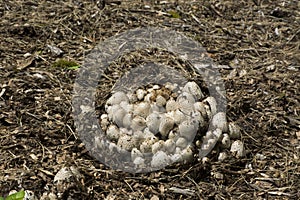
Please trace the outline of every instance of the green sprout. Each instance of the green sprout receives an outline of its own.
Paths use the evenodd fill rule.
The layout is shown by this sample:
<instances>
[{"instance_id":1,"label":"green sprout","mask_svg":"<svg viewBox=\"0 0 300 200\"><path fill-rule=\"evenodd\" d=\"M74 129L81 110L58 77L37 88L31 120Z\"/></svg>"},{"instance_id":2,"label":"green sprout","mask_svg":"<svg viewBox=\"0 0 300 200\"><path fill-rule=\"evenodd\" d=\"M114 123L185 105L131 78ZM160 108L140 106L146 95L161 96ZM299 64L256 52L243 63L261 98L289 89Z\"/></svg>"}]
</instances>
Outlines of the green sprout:
<instances>
[{"instance_id":1,"label":"green sprout","mask_svg":"<svg viewBox=\"0 0 300 200\"><path fill-rule=\"evenodd\" d=\"M26 191L22 190L18 192L10 195L5 198L1 197L0 196L0 200L23 200L25 196L25 192Z\"/></svg>"},{"instance_id":2,"label":"green sprout","mask_svg":"<svg viewBox=\"0 0 300 200\"><path fill-rule=\"evenodd\" d=\"M168 12L171 16L173 18L180 18L181 17L179 13L175 11L172 10Z\"/></svg>"},{"instance_id":3,"label":"green sprout","mask_svg":"<svg viewBox=\"0 0 300 200\"><path fill-rule=\"evenodd\" d=\"M52 65L52 66L56 68L64 68L68 69L75 70L81 67L80 66L80 65L78 64L74 61L70 61L62 59L58 60Z\"/></svg>"}]
</instances>

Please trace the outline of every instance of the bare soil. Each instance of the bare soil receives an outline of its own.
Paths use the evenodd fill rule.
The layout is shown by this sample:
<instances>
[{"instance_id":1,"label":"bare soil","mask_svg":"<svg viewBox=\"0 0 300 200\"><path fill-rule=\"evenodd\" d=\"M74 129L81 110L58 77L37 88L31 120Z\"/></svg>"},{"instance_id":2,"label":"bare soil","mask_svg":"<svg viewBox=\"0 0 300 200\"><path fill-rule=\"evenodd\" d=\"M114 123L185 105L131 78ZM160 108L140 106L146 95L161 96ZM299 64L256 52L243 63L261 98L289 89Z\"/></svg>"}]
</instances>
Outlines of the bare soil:
<instances>
[{"instance_id":1,"label":"bare soil","mask_svg":"<svg viewBox=\"0 0 300 200\"><path fill-rule=\"evenodd\" d=\"M300 199L300 71L300 4L297 0L209 1L183 1L179 0L155 1L141 0L106 2L103 8L96 5L96 1L81 0L55 1L5 0L0 3L0 196L5 196L12 190L32 190L39 199L44 195L61 193L61 199L228 199ZM246 157L241 159L230 158L220 163L213 152L207 163L197 162L185 165L174 165L162 170L146 174L131 174L112 170L90 156L81 140L77 137L72 116L72 99L73 85L78 69L68 69L68 64L55 64L60 59L83 64L84 58L97 44L112 36L134 28L148 26L167 27L187 35L200 43L217 64L228 67L220 69L227 93L227 113L229 121L235 121L242 129L242 138L247 151ZM65 166L75 166L83 176L59 189L53 180L56 173ZM53 47L59 48L63 52L53 51ZM127 59L134 64L134 60Z\"/></svg>"}]
</instances>

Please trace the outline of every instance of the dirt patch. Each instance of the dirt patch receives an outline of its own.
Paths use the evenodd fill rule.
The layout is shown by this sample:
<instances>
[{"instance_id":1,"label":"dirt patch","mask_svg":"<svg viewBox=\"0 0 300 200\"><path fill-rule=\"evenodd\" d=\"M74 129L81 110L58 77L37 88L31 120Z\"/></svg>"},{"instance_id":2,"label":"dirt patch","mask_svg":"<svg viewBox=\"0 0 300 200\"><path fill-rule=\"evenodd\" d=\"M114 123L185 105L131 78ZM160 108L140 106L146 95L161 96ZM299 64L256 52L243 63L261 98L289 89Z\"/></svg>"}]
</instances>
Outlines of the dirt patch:
<instances>
[{"instance_id":1,"label":"dirt patch","mask_svg":"<svg viewBox=\"0 0 300 200\"><path fill-rule=\"evenodd\" d=\"M155 199L155 196L161 199L299 199L300 177L300 119L299 115L300 109L299 87L300 83L300 55L299 50L300 24L299 1L192 1L188 3L184 1L127 1L106 3L102 10L92 1L41 1L37 2L12 0L0 2L0 177L0 196L6 196L9 191L24 189L33 191L37 197L46 196L50 193L61 194L61 199ZM228 106L227 114L230 121L236 121L242 129L242 139L246 145L247 154L245 158L239 160L231 158L221 163L217 161L216 155L213 151L207 163L197 162L187 165L175 165L163 170L147 174L134 175L109 169L91 157L77 136L72 117L72 92L77 70L54 64L60 59L82 64L85 56L100 42L117 34L133 28L148 26L166 27L179 31L196 40L204 47L217 64L229 66L220 70L226 86ZM81 174L77 179L60 187L53 181L56 174L61 168L75 166ZM127 59L132 63L136 65L138 61ZM168 63L174 62L170 56Z\"/></svg>"}]
</instances>

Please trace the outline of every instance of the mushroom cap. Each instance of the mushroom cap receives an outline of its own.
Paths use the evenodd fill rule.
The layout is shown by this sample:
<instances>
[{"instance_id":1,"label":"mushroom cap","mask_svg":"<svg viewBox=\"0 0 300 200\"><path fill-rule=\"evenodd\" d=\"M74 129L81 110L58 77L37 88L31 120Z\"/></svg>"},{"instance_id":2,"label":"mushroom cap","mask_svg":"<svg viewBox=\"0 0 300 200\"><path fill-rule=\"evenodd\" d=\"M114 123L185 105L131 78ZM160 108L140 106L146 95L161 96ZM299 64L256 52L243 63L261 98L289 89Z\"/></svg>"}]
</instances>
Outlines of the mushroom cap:
<instances>
[{"instance_id":1,"label":"mushroom cap","mask_svg":"<svg viewBox=\"0 0 300 200\"><path fill-rule=\"evenodd\" d=\"M109 126L106 132L106 135L109 140L118 140L120 135L120 132L117 126L113 124L109 125Z\"/></svg>"},{"instance_id":2,"label":"mushroom cap","mask_svg":"<svg viewBox=\"0 0 300 200\"><path fill-rule=\"evenodd\" d=\"M133 113L136 115L138 115L145 118L149 115L150 109L150 104L147 102L141 102L136 104L135 103Z\"/></svg>"},{"instance_id":3,"label":"mushroom cap","mask_svg":"<svg viewBox=\"0 0 300 200\"><path fill-rule=\"evenodd\" d=\"M198 99L198 100L203 98L204 96L204 95L201 90L199 86L198 86L196 82L192 81L187 83L186 83L182 90L182 91L187 92L191 94L197 99Z\"/></svg>"},{"instance_id":4,"label":"mushroom cap","mask_svg":"<svg viewBox=\"0 0 300 200\"><path fill-rule=\"evenodd\" d=\"M114 122L116 123L118 127L122 127L123 125L123 119L126 114L126 112L123 108L119 108L121 109L115 110L117 111L113 113L112 118L113 122Z\"/></svg>"},{"instance_id":5,"label":"mushroom cap","mask_svg":"<svg viewBox=\"0 0 300 200\"><path fill-rule=\"evenodd\" d=\"M182 149L186 148L188 144L187 140L183 137L179 137L176 141L176 147L178 147Z\"/></svg>"},{"instance_id":6,"label":"mushroom cap","mask_svg":"<svg viewBox=\"0 0 300 200\"><path fill-rule=\"evenodd\" d=\"M160 140L156 142L152 145L152 153L154 154L159 151L164 151L165 150L164 147L165 147L164 144L165 142L162 140Z\"/></svg>"},{"instance_id":7,"label":"mushroom cap","mask_svg":"<svg viewBox=\"0 0 300 200\"><path fill-rule=\"evenodd\" d=\"M131 113L128 113L124 115L123 120L123 127L128 129L129 128L131 127L132 119L133 117Z\"/></svg>"},{"instance_id":8,"label":"mushroom cap","mask_svg":"<svg viewBox=\"0 0 300 200\"><path fill-rule=\"evenodd\" d=\"M176 147L176 144L173 139L169 139L164 142L165 150L170 154L174 152Z\"/></svg>"},{"instance_id":9,"label":"mushroom cap","mask_svg":"<svg viewBox=\"0 0 300 200\"><path fill-rule=\"evenodd\" d=\"M133 162L137 157L143 157L143 155L140 150L136 149L138 148L133 148L131 151L131 158Z\"/></svg>"},{"instance_id":10,"label":"mushroom cap","mask_svg":"<svg viewBox=\"0 0 300 200\"><path fill-rule=\"evenodd\" d=\"M111 97L107 100L106 104L109 105L116 105L121 103L119 102L126 101L128 102L129 100L128 96L124 93L125 92L120 91L116 91L118 92L113 93Z\"/></svg>"},{"instance_id":11,"label":"mushroom cap","mask_svg":"<svg viewBox=\"0 0 300 200\"><path fill-rule=\"evenodd\" d=\"M166 103L166 110L167 112L174 111L178 108L178 104L175 100L171 98L172 99L169 99Z\"/></svg>"},{"instance_id":12,"label":"mushroom cap","mask_svg":"<svg viewBox=\"0 0 300 200\"><path fill-rule=\"evenodd\" d=\"M192 141L194 138L198 130L199 122L197 120L193 119L188 119L179 124L179 130L180 136L186 138L188 142L189 141Z\"/></svg>"},{"instance_id":13,"label":"mushroom cap","mask_svg":"<svg viewBox=\"0 0 300 200\"><path fill-rule=\"evenodd\" d=\"M136 116L132 119L131 128L133 131L143 130L146 126L146 123L144 118L140 116Z\"/></svg>"},{"instance_id":14,"label":"mushroom cap","mask_svg":"<svg viewBox=\"0 0 300 200\"><path fill-rule=\"evenodd\" d=\"M163 151L159 151L155 153L152 158L151 163L151 167L156 168L164 167L171 163L172 162L169 156Z\"/></svg>"},{"instance_id":15,"label":"mushroom cap","mask_svg":"<svg viewBox=\"0 0 300 200\"><path fill-rule=\"evenodd\" d=\"M159 95L156 97L156 104L161 107L165 105L167 101L166 100L163 96Z\"/></svg>"},{"instance_id":16,"label":"mushroom cap","mask_svg":"<svg viewBox=\"0 0 300 200\"><path fill-rule=\"evenodd\" d=\"M118 140L117 145L119 147L124 150L129 151L131 151L135 146L135 144L132 138L133 137L131 137L128 135L124 135L126 134L122 135L121 135Z\"/></svg>"},{"instance_id":17,"label":"mushroom cap","mask_svg":"<svg viewBox=\"0 0 300 200\"><path fill-rule=\"evenodd\" d=\"M217 112L219 113L216 113L213 117L211 122L212 126L219 129L223 132L228 132L228 125L226 117L226 113L222 112Z\"/></svg>"},{"instance_id":18,"label":"mushroom cap","mask_svg":"<svg viewBox=\"0 0 300 200\"><path fill-rule=\"evenodd\" d=\"M139 100L143 100L144 97L147 93L147 91L143 89L137 89L136 91L136 95L138 99Z\"/></svg>"},{"instance_id":19,"label":"mushroom cap","mask_svg":"<svg viewBox=\"0 0 300 200\"><path fill-rule=\"evenodd\" d=\"M167 138L168 135L170 131L174 126L174 119L168 116L164 115L163 117L162 115L161 121L159 127L159 131L161 134L163 138Z\"/></svg>"},{"instance_id":20,"label":"mushroom cap","mask_svg":"<svg viewBox=\"0 0 300 200\"><path fill-rule=\"evenodd\" d=\"M240 158L245 156L246 154L243 142L239 140L234 141L231 145L231 149L230 150L235 157Z\"/></svg>"},{"instance_id":21,"label":"mushroom cap","mask_svg":"<svg viewBox=\"0 0 300 200\"><path fill-rule=\"evenodd\" d=\"M233 122L229 122L228 126L230 138L235 139L241 138L240 137L241 133L240 128L238 125Z\"/></svg>"},{"instance_id":22,"label":"mushroom cap","mask_svg":"<svg viewBox=\"0 0 300 200\"><path fill-rule=\"evenodd\" d=\"M160 125L161 118L159 114L160 113L154 112L149 115L148 116L146 119L146 124L150 131L155 134L158 133Z\"/></svg>"},{"instance_id":23,"label":"mushroom cap","mask_svg":"<svg viewBox=\"0 0 300 200\"><path fill-rule=\"evenodd\" d=\"M217 112L217 102L215 98L211 96L210 96L203 100L203 103L207 103L209 106L210 112L213 117Z\"/></svg>"}]
</instances>

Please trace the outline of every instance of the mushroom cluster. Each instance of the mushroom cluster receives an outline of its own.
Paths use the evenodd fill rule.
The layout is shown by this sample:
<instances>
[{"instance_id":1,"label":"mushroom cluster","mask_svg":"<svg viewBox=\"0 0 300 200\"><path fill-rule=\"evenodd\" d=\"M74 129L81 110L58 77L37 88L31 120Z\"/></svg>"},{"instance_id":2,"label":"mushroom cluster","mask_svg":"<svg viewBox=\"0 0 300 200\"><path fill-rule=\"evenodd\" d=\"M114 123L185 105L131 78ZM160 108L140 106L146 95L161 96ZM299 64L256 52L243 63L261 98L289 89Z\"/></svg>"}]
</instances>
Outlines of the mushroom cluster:
<instances>
[{"instance_id":1,"label":"mushroom cluster","mask_svg":"<svg viewBox=\"0 0 300 200\"><path fill-rule=\"evenodd\" d=\"M131 161L137 166L145 166L150 163L151 167L157 168L162 167L175 162L189 162L193 160L197 145L199 147L199 155L205 156L211 151L218 141L223 148L230 148L231 144L231 138L239 138L239 129L232 123L227 124L226 113L217 111L217 101L213 96L205 97L200 88L196 83L191 81L180 87L176 84L168 83L164 85L152 85L132 91L126 92L118 91L113 93L111 97L106 101L105 108L106 113L101 114L100 121L101 127L105 134L106 139L110 141L113 146L124 151L131 152ZM145 162L145 155L151 155L151 162ZM210 122L213 129L208 129ZM198 138L197 142L194 138Z\"/></svg>"}]
</instances>

